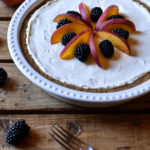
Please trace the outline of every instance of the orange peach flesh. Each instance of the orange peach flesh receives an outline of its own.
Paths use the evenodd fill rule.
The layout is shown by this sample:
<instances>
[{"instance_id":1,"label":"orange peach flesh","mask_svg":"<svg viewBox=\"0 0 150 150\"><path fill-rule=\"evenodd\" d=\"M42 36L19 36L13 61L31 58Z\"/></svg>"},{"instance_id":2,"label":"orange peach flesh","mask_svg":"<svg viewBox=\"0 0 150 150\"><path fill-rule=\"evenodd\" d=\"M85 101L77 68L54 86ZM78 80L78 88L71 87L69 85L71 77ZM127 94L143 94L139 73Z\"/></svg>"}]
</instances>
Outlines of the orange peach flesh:
<instances>
[{"instance_id":1,"label":"orange peach flesh","mask_svg":"<svg viewBox=\"0 0 150 150\"><path fill-rule=\"evenodd\" d=\"M89 41L91 52L93 58L98 66L104 69L107 69L109 65L108 59L104 57L104 56L101 51L99 47L99 39L95 37L91 34L90 33Z\"/></svg>"},{"instance_id":2,"label":"orange peach flesh","mask_svg":"<svg viewBox=\"0 0 150 150\"><path fill-rule=\"evenodd\" d=\"M96 37L102 40L107 40L111 41L114 47L115 47L124 53L128 55L130 55L131 50L130 49L129 45L125 39L120 36L117 35L108 31L99 31L96 33Z\"/></svg>"},{"instance_id":3,"label":"orange peach flesh","mask_svg":"<svg viewBox=\"0 0 150 150\"><path fill-rule=\"evenodd\" d=\"M71 32L75 32L77 34L85 30L91 31L91 28L84 24L83 24L69 23L71 24L67 24L57 29L54 33L51 38L51 44L55 44L61 42L61 40L63 36L63 35L67 34Z\"/></svg>"},{"instance_id":4,"label":"orange peach flesh","mask_svg":"<svg viewBox=\"0 0 150 150\"><path fill-rule=\"evenodd\" d=\"M110 24L112 25L108 25L102 29L100 30L103 30L112 31L113 29L120 28L129 32L132 33L134 32L132 28L127 25L123 24Z\"/></svg>"},{"instance_id":5,"label":"orange peach flesh","mask_svg":"<svg viewBox=\"0 0 150 150\"><path fill-rule=\"evenodd\" d=\"M61 59L69 59L74 58L74 54L75 48L78 48L76 47L82 43L87 43L88 45L89 40L89 36L90 32L84 31L80 33L73 38L66 46L61 53L60 56Z\"/></svg>"},{"instance_id":6,"label":"orange peach flesh","mask_svg":"<svg viewBox=\"0 0 150 150\"><path fill-rule=\"evenodd\" d=\"M66 14L61 14L55 17L53 21L57 23L58 22L63 19L67 19L71 21L73 22L71 23L78 23L85 24L83 20L79 17L74 15L65 13Z\"/></svg>"},{"instance_id":7,"label":"orange peach flesh","mask_svg":"<svg viewBox=\"0 0 150 150\"><path fill-rule=\"evenodd\" d=\"M113 5L112 5L106 9L99 19L96 24L96 31L98 29L103 22L107 20L107 18L111 17L113 15L117 15L119 10L117 6Z\"/></svg>"},{"instance_id":8,"label":"orange peach flesh","mask_svg":"<svg viewBox=\"0 0 150 150\"><path fill-rule=\"evenodd\" d=\"M117 15L119 10L117 6L113 5L107 8L100 18L99 19L96 25L92 22L90 15L90 11L88 7L84 4L82 2L79 6L79 8L83 21L80 17L70 14L62 14L57 16L54 20L54 22L58 22L63 19L67 19L72 21L73 23L65 25L57 29L52 36L51 40L51 44L55 44L61 42L61 38L64 37L62 36L71 32L75 32L77 34L65 47L60 54L60 58L63 59L70 59L74 58L74 53L75 49L79 44L84 43L88 43L90 46L92 56L98 66L104 68L102 69L107 69L109 65L108 59L104 56L99 47L99 44L100 40L107 40L111 41L114 47L115 47L124 53L128 55L130 55L131 52L130 47L127 41L123 38L122 37L111 32L112 30L117 28L121 28L128 31L132 33L136 30L134 25L131 21L123 19L116 19L108 20L106 19L113 15ZM93 36L92 31L93 33L92 28L97 30L96 31Z\"/></svg>"},{"instance_id":9,"label":"orange peach flesh","mask_svg":"<svg viewBox=\"0 0 150 150\"><path fill-rule=\"evenodd\" d=\"M108 11L107 15L104 16L106 17L104 17L102 22L106 21L108 18L114 15L118 15L119 10L118 7L118 6L112 6L110 10Z\"/></svg>"},{"instance_id":10,"label":"orange peach flesh","mask_svg":"<svg viewBox=\"0 0 150 150\"><path fill-rule=\"evenodd\" d=\"M91 19L90 14L91 13L89 8L83 3L80 3L79 7L80 13L84 21L91 27L92 27L92 23Z\"/></svg>"},{"instance_id":11,"label":"orange peach flesh","mask_svg":"<svg viewBox=\"0 0 150 150\"><path fill-rule=\"evenodd\" d=\"M106 21L100 25L98 31L102 30L106 30L111 31L114 29L119 28L129 31L131 33L132 33L136 30L135 27L135 26L131 21L123 19L114 19Z\"/></svg>"}]
</instances>

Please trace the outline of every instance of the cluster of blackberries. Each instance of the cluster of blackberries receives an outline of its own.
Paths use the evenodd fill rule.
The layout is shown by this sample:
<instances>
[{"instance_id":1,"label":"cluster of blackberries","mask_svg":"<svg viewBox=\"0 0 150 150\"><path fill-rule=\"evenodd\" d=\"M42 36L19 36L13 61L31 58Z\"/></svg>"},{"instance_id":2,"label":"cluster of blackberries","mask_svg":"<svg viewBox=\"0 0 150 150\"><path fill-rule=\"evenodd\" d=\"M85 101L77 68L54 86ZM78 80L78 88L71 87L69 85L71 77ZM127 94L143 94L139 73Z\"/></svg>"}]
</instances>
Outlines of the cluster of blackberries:
<instances>
[{"instance_id":1,"label":"cluster of blackberries","mask_svg":"<svg viewBox=\"0 0 150 150\"><path fill-rule=\"evenodd\" d=\"M24 120L20 120L16 122L8 131L6 135L6 143L14 145L18 144L28 133L30 128L25 122Z\"/></svg>"},{"instance_id":2,"label":"cluster of blackberries","mask_svg":"<svg viewBox=\"0 0 150 150\"><path fill-rule=\"evenodd\" d=\"M90 52L90 48L88 44L84 43L83 43L79 45L78 46L74 52L74 56L78 59L83 62L86 61ZM114 53L114 48L112 44L109 40L105 40L100 42L99 47L104 56L108 58L112 57ZM100 17L101 16L103 12L101 8L99 7L94 7L91 11L90 17L93 22L97 22ZM115 28L117 29L112 30L112 34L113 33L124 38L126 40L127 40L129 36L129 32L120 28ZM64 35L61 40L62 45L67 45L76 35L76 33L72 32L69 33ZM64 20L60 20L57 25L57 28L59 28L64 25L67 24L72 23L72 21L67 19L62 19ZM112 16L107 18L107 20L114 19L124 19L124 16L118 15L114 15ZM69 11L66 13L75 15L81 18L82 18L81 14L75 11Z\"/></svg>"}]
</instances>

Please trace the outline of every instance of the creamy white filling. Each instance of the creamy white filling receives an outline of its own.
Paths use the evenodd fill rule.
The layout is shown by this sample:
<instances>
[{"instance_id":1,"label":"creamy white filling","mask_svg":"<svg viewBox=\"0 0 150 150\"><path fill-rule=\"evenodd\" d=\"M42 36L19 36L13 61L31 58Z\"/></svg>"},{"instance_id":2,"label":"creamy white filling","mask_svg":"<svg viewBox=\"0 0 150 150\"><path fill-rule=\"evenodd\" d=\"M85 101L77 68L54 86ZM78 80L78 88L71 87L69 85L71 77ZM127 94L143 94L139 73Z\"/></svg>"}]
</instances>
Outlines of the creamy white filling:
<instances>
[{"instance_id":1,"label":"creamy white filling","mask_svg":"<svg viewBox=\"0 0 150 150\"><path fill-rule=\"evenodd\" d=\"M141 77L146 73L150 71L150 15L148 11L141 5L131 0L74 0L73 1L67 0L55 0L52 2L50 2L43 6L34 13L30 19L28 25L27 31L26 33L27 37L26 41L29 53L41 70L46 74L61 82L73 85L87 89L88 88L112 88L127 84L132 83L136 80ZM83 63L74 58L70 60L64 60L60 59L59 55L64 47L60 44L52 45L50 44L50 40L52 35L56 29L56 23L53 22L54 17L69 10L74 10L78 11L78 5L82 2L89 6L88 7L92 8L97 6L102 8L104 10L109 6L113 4L119 6L119 12L124 15L128 19L134 22L136 26L137 32L133 34L131 34L129 40L128 40L132 50L132 56L128 56L124 54L118 50L115 50L115 54L111 60L110 58L110 67L106 70L99 68L94 62L89 60L90 63Z\"/></svg>"}]
</instances>

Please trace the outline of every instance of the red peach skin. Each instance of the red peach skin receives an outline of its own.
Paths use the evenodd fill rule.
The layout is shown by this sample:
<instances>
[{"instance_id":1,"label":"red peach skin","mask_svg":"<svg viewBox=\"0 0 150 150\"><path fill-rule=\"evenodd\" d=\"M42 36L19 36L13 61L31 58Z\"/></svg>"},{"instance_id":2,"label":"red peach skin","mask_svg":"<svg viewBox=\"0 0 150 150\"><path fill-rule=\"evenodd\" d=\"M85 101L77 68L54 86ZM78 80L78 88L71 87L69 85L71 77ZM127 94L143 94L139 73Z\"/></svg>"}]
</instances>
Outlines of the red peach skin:
<instances>
[{"instance_id":1,"label":"red peach skin","mask_svg":"<svg viewBox=\"0 0 150 150\"><path fill-rule=\"evenodd\" d=\"M97 22L96 26L96 30L98 30L99 26L105 21L107 20L107 18L111 17L113 15L118 15L118 10L119 12L118 6L112 5L108 7L101 16Z\"/></svg>"},{"instance_id":2,"label":"red peach skin","mask_svg":"<svg viewBox=\"0 0 150 150\"><path fill-rule=\"evenodd\" d=\"M108 40L112 42L113 46L117 48L119 50L128 55L132 54L131 53L131 50L129 45L127 41L122 37L118 35L108 31L99 31L96 33L96 37L102 40Z\"/></svg>"},{"instance_id":3,"label":"red peach skin","mask_svg":"<svg viewBox=\"0 0 150 150\"><path fill-rule=\"evenodd\" d=\"M90 26L92 26L91 23L92 23L91 20L90 15L90 11L88 7L83 3L80 3L79 8L79 10L83 20Z\"/></svg>"},{"instance_id":4,"label":"red peach skin","mask_svg":"<svg viewBox=\"0 0 150 150\"><path fill-rule=\"evenodd\" d=\"M117 28L121 28L130 32L131 33L135 31L136 29L134 23L131 22L131 21L124 19L111 19L113 20L109 20L102 23L99 27L97 31L104 30L112 31L112 30Z\"/></svg>"},{"instance_id":5,"label":"red peach skin","mask_svg":"<svg viewBox=\"0 0 150 150\"><path fill-rule=\"evenodd\" d=\"M63 13L65 14L61 14L55 17L53 21L56 22L58 22L63 19L68 19L69 20L73 22L71 23L78 23L85 24L85 22L78 16L71 14Z\"/></svg>"},{"instance_id":6,"label":"red peach skin","mask_svg":"<svg viewBox=\"0 0 150 150\"><path fill-rule=\"evenodd\" d=\"M108 64L109 66L107 58L105 58L101 51L99 47L99 42L97 42L97 38L96 40L92 34L90 34L89 40L90 48L92 56L96 63L99 67L104 69L108 68Z\"/></svg>"},{"instance_id":7,"label":"red peach skin","mask_svg":"<svg viewBox=\"0 0 150 150\"><path fill-rule=\"evenodd\" d=\"M75 36L65 47L60 54L60 58L63 59L69 59L74 58L74 52L76 47L82 43L88 43L89 41L89 37L90 31L89 33L86 29L86 31L84 31Z\"/></svg>"},{"instance_id":8,"label":"red peach skin","mask_svg":"<svg viewBox=\"0 0 150 150\"><path fill-rule=\"evenodd\" d=\"M75 32L77 34L85 30L91 31L91 28L85 24L69 23L71 24L67 24L57 29L54 33L51 38L51 44L55 44L61 42L62 37L66 34L70 33L71 32Z\"/></svg>"}]
</instances>

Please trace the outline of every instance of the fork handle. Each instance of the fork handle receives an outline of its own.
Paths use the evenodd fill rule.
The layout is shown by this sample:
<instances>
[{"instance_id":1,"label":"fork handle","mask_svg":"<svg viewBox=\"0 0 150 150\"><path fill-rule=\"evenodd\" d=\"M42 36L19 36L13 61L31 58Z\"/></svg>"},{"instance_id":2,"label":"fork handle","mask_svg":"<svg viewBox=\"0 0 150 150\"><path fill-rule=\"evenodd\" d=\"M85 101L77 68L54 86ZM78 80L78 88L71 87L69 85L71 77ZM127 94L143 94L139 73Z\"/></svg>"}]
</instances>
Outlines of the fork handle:
<instances>
[{"instance_id":1,"label":"fork handle","mask_svg":"<svg viewBox=\"0 0 150 150\"><path fill-rule=\"evenodd\" d=\"M95 150L93 148L89 146L89 147L86 148L86 150Z\"/></svg>"}]
</instances>

